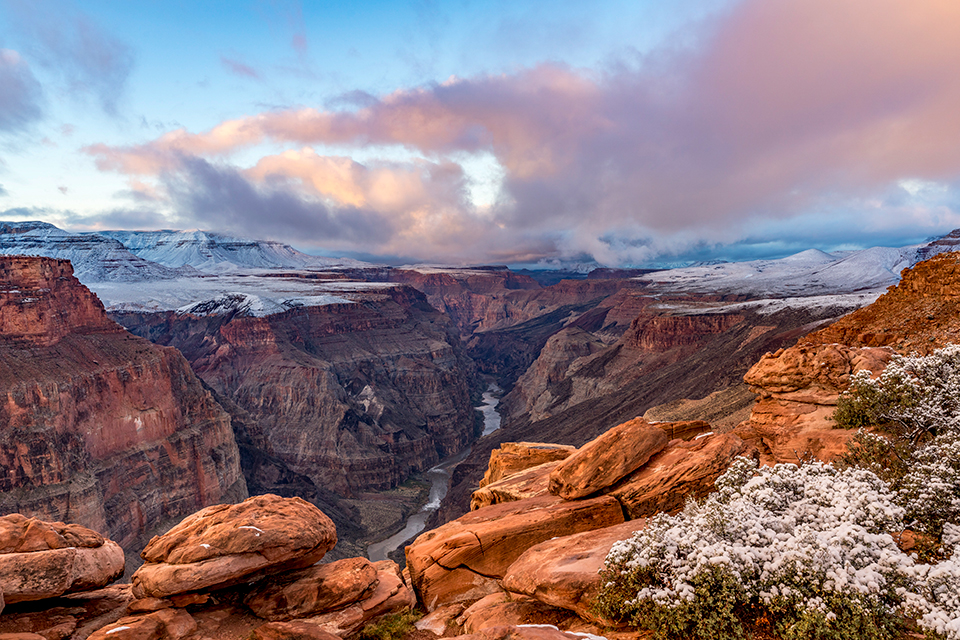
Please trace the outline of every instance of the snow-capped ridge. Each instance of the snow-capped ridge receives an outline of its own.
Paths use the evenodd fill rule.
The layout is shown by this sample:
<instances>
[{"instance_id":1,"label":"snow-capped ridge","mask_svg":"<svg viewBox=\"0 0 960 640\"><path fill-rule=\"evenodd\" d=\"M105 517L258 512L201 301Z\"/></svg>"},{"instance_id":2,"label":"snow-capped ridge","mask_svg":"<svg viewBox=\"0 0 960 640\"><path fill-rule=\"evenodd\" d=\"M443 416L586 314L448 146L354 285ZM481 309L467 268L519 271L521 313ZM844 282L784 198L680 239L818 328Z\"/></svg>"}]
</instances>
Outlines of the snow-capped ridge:
<instances>
[{"instance_id":1,"label":"snow-capped ridge","mask_svg":"<svg viewBox=\"0 0 960 640\"><path fill-rule=\"evenodd\" d=\"M366 265L358 261L318 257L303 253L286 244L277 241L240 238L218 233L203 231L158 230L154 231L101 231L99 235L117 240L137 256L172 268L191 267L206 273L227 273L253 269L291 269L353 267Z\"/></svg>"},{"instance_id":2,"label":"snow-capped ridge","mask_svg":"<svg viewBox=\"0 0 960 640\"><path fill-rule=\"evenodd\" d=\"M70 260L73 266L75 276L82 282L137 282L175 279L188 274L139 257L130 252L117 240L96 235L70 233L48 223L40 221L10 222L0 222L0 255L31 255Z\"/></svg>"}]
</instances>

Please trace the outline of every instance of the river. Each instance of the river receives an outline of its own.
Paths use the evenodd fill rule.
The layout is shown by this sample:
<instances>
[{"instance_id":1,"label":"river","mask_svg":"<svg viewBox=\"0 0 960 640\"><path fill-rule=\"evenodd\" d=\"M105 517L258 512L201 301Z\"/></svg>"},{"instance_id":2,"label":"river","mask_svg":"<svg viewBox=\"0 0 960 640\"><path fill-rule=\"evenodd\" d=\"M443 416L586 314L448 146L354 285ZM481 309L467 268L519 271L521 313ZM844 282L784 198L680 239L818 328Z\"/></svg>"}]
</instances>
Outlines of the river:
<instances>
[{"instance_id":1,"label":"river","mask_svg":"<svg viewBox=\"0 0 960 640\"><path fill-rule=\"evenodd\" d=\"M388 559L388 555L396 549L404 542L422 531L429 516L438 509L448 490L452 469L470 454L470 447L454 456L446 459L426 472L425 476L430 481L431 487L427 503L422 506L420 510L409 517L403 529L396 534L382 541L370 544L367 550L368 559L375 562ZM500 399L495 394L502 391L492 382L482 397L483 403L475 409L483 414L484 426L482 435L487 435L497 430L500 425L500 415L495 411Z\"/></svg>"}]
</instances>

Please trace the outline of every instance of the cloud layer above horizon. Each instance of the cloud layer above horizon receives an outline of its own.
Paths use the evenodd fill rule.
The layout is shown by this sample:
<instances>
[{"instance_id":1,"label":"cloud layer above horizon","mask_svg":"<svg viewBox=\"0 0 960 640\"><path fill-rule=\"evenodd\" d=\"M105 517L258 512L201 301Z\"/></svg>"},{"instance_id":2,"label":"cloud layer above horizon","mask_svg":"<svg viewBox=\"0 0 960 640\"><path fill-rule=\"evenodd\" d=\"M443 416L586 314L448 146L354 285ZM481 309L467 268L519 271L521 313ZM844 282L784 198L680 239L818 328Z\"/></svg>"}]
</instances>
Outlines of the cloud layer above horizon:
<instances>
[{"instance_id":1,"label":"cloud layer above horizon","mask_svg":"<svg viewBox=\"0 0 960 640\"><path fill-rule=\"evenodd\" d=\"M222 122L205 131L172 130L138 144L91 143L82 148L101 172L123 176L138 204L128 217L120 210L78 218L75 223L90 228L161 221L167 226L199 227L288 241L298 246L429 261L530 263L538 261L592 259L605 264L640 264L718 246L751 244L777 250L878 243L902 236L906 241L960 227L960 73L960 4L949 0L746 0L689 27L677 45L615 59L602 68L584 69L549 61L503 73L457 77L374 96L364 93L347 96L334 107L275 108ZM0 79L16 89L0 99L0 127L15 128L37 117L39 101L33 77L13 51L0 51ZM235 73L257 78L252 68L222 56ZM106 111L114 106L96 86Z\"/></svg>"}]
</instances>

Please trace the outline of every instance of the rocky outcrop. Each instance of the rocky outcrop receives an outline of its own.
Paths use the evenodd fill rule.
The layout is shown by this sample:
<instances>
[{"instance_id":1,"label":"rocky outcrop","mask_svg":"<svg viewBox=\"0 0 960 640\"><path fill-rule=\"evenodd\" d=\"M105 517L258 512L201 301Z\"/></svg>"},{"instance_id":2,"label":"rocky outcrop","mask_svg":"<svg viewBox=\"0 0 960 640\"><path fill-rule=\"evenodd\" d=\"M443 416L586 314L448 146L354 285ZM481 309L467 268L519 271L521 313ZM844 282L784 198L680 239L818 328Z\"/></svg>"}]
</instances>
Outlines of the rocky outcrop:
<instances>
[{"instance_id":1,"label":"rocky outcrop","mask_svg":"<svg viewBox=\"0 0 960 640\"><path fill-rule=\"evenodd\" d=\"M164 598L189 592L222 588L264 576L309 566L320 560L336 543L336 531L330 519L312 505L301 499L265 495L251 498L237 505L214 505L195 513L161 536L153 538L140 555L146 563L133 574L134 596Z\"/></svg>"},{"instance_id":2,"label":"rocky outcrop","mask_svg":"<svg viewBox=\"0 0 960 640\"><path fill-rule=\"evenodd\" d=\"M546 495L549 491L549 484L551 474L561 462L555 461L541 464L509 475L497 481L483 486L474 491L471 497L470 511L474 511L490 505L516 501Z\"/></svg>"},{"instance_id":3,"label":"rocky outcrop","mask_svg":"<svg viewBox=\"0 0 960 640\"><path fill-rule=\"evenodd\" d=\"M478 485L482 488L524 470L550 462L558 462L568 457L577 450L574 446L566 445L559 445L548 443L514 442L503 442L499 448L491 451L486 472Z\"/></svg>"},{"instance_id":4,"label":"rocky outcrop","mask_svg":"<svg viewBox=\"0 0 960 640\"><path fill-rule=\"evenodd\" d=\"M417 604L416 596L405 580L397 564L392 561L386 560L372 564L377 572L377 586L369 596L343 609L305 619L322 630L340 637L346 637L362 629L366 624L383 615L412 608Z\"/></svg>"},{"instance_id":5,"label":"rocky outcrop","mask_svg":"<svg viewBox=\"0 0 960 640\"><path fill-rule=\"evenodd\" d=\"M600 588L600 572L607 555L615 542L629 538L647 524L643 518L601 529L552 539L534 546L523 553L507 570L503 580L503 587L510 592L526 595L548 605L575 612L581 618L602 623L610 623L596 615L592 607Z\"/></svg>"},{"instance_id":6,"label":"rocky outcrop","mask_svg":"<svg viewBox=\"0 0 960 640\"><path fill-rule=\"evenodd\" d=\"M206 391L177 350L157 347L128 333L108 318L98 300L73 277L69 262L42 258L0 257L0 398L0 466L6 471L0 479L0 510L72 522L105 532L125 549L137 548L147 533L207 505L244 498L246 491L229 417Z\"/></svg>"},{"instance_id":7,"label":"rocky outcrop","mask_svg":"<svg viewBox=\"0 0 960 640\"><path fill-rule=\"evenodd\" d=\"M543 496L520 501L495 505L474 511L422 535L406 549L406 558L413 585L422 604L431 611L441 604L474 600L499 590L498 583L509 566L529 547L554 537L609 526L623 521L623 514L617 500L607 497L575 501L564 501L553 496Z\"/></svg>"},{"instance_id":8,"label":"rocky outcrop","mask_svg":"<svg viewBox=\"0 0 960 640\"><path fill-rule=\"evenodd\" d=\"M392 488L413 472L425 470L444 458L463 449L475 435L476 417L469 398L475 380L472 364L462 351L452 325L414 289L397 285L350 296L355 302L298 308L260 318L234 313L201 316L188 314L116 314L119 321L135 332L160 344L176 346L233 414L240 443L277 460L294 473L309 478L315 486L344 495Z\"/></svg>"},{"instance_id":9,"label":"rocky outcrop","mask_svg":"<svg viewBox=\"0 0 960 640\"><path fill-rule=\"evenodd\" d=\"M638 418L619 425L582 447L575 453L561 462L550 474L549 492L569 500L588 496L614 484L647 463L651 457L666 447L670 439L665 431Z\"/></svg>"},{"instance_id":10,"label":"rocky outcrop","mask_svg":"<svg viewBox=\"0 0 960 640\"><path fill-rule=\"evenodd\" d=\"M901 281L871 304L848 315L829 326L805 337L799 344L818 345L837 343L853 347L889 347L903 354L915 352L926 354L949 343L960 343L960 253L942 253L903 271Z\"/></svg>"},{"instance_id":11,"label":"rocky outcrop","mask_svg":"<svg viewBox=\"0 0 960 640\"><path fill-rule=\"evenodd\" d=\"M61 522L47 522L17 514L0 517L0 586L5 604L53 598L68 593L100 589L124 574L124 552L115 542L105 539L94 531L74 524L66 525Z\"/></svg>"},{"instance_id":12,"label":"rocky outcrop","mask_svg":"<svg viewBox=\"0 0 960 640\"><path fill-rule=\"evenodd\" d=\"M703 434L691 441L672 441L671 445L652 458L643 466L607 491L620 502L629 518L635 519L661 512L678 512L689 498L700 499L715 490L715 481L738 456L758 457L756 449L732 433L724 434Z\"/></svg>"},{"instance_id":13,"label":"rocky outcrop","mask_svg":"<svg viewBox=\"0 0 960 640\"><path fill-rule=\"evenodd\" d=\"M947 343L960 341L960 254L943 253L903 271L901 281L870 305L849 314L831 325L802 338L797 346L765 355L743 378L759 396L748 421L738 427L736 433L758 445L766 463L795 462L811 458L829 460L843 452L854 432L837 428L832 419L839 394L846 389L853 373L864 370L879 375L893 353L929 353Z\"/></svg>"},{"instance_id":14,"label":"rocky outcrop","mask_svg":"<svg viewBox=\"0 0 960 640\"><path fill-rule=\"evenodd\" d=\"M746 374L745 380L759 397L753 408L749 421L737 427L736 434L758 445L764 463L797 462L811 458L830 460L843 452L849 439L854 435L853 431L837 428L832 419L840 392L846 389L853 374L865 370L879 374L885 367L893 352L890 348L858 348L835 344L797 346L767 354Z\"/></svg>"},{"instance_id":15,"label":"rocky outcrop","mask_svg":"<svg viewBox=\"0 0 960 640\"><path fill-rule=\"evenodd\" d=\"M362 558L349 558L326 564L318 564L306 569L283 576L282 581L277 580L251 591L243 601L257 616L270 620L286 620L306 617L327 611L341 608L368 597L378 584L377 571L369 560Z\"/></svg>"}]
</instances>

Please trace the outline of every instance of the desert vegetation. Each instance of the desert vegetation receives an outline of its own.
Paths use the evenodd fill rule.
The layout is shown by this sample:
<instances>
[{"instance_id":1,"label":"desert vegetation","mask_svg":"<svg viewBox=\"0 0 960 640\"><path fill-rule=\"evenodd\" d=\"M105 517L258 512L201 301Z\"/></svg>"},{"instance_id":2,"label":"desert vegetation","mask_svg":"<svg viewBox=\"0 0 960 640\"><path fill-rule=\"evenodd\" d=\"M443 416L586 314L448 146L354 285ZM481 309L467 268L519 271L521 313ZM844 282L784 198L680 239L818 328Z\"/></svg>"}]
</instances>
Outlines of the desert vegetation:
<instances>
[{"instance_id":1,"label":"desert vegetation","mask_svg":"<svg viewBox=\"0 0 960 640\"><path fill-rule=\"evenodd\" d=\"M847 392L841 395L834 418L838 425L859 430L843 456L833 464L817 462L759 467L752 459L740 458L717 482L717 491L701 501L690 501L679 515L660 514L630 539L616 544L607 557L597 607L602 615L656 631L659 638L744 638L757 631L783 638L895 638L914 626L931 637L960 639L960 345L950 345L929 355L896 355L879 377L865 371L854 376Z\"/></svg>"}]
</instances>

